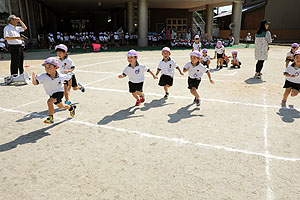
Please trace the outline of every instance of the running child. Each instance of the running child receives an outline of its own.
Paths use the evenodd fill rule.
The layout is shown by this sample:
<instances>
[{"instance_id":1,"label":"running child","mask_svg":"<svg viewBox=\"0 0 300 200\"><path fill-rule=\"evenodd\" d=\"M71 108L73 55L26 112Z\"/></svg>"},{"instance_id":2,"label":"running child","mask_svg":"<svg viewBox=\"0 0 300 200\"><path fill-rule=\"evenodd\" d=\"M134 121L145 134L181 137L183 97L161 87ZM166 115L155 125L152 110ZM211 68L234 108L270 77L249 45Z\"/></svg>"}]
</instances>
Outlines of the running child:
<instances>
[{"instance_id":1,"label":"running child","mask_svg":"<svg viewBox=\"0 0 300 200\"><path fill-rule=\"evenodd\" d=\"M136 100L136 106L138 106L145 101L145 97L143 93L144 73L144 72L148 72L152 75L154 79L158 79L157 78L152 72L152 71L145 66L140 64L137 62L138 58L138 53L134 50L130 50L127 54L127 58L129 65L124 69L123 74L118 76L118 78L125 78L127 75L129 79L128 85L129 83L129 91Z\"/></svg>"},{"instance_id":2,"label":"running child","mask_svg":"<svg viewBox=\"0 0 300 200\"><path fill-rule=\"evenodd\" d=\"M201 60L202 61L200 61L202 65L206 66L208 69L211 62L210 60L211 60L210 56L206 53L208 53L208 50L207 49L203 49L202 51Z\"/></svg>"},{"instance_id":3,"label":"running child","mask_svg":"<svg viewBox=\"0 0 300 200\"><path fill-rule=\"evenodd\" d=\"M299 50L295 52L294 57L294 62L290 64L289 65L286 69L284 73L284 74L286 78L284 86L285 90L281 104L281 105L285 107L286 105L287 99L290 94L293 97L297 96L299 94L300 90L300 50Z\"/></svg>"},{"instance_id":4,"label":"running child","mask_svg":"<svg viewBox=\"0 0 300 200\"><path fill-rule=\"evenodd\" d=\"M184 76L184 75L174 60L170 58L171 52L170 48L169 47L165 47L162 49L162 53L163 59L159 64L158 68L157 69L156 75L157 77L160 72L162 74L159 81L159 86L160 86L164 87L165 95L164 97L168 99L169 93L168 89L173 86L174 69L176 69L179 71L180 75Z\"/></svg>"},{"instance_id":5,"label":"running child","mask_svg":"<svg viewBox=\"0 0 300 200\"><path fill-rule=\"evenodd\" d=\"M68 49L64 44L60 44L55 47L55 48L58 58L59 56L58 64L60 71L61 74L67 74L71 75L71 79L65 82L64 85L65 91L64 89L65 100L65 104L66 104L70 105L71 103L70 98L70 94L71 88L72 86L73 90L81 90L81 92L85 92L85 88L79 83L77 85L77 80L75 76L75 66L71 58L69 58L67 53Z\"/></svg>"},{"instance_id":6,"label":"running child","mask_svg":"<svg viewBox=\"0 0 300 200\"><path fill-rule=\"evenodd\" d=\"M294 58L292 57L294 57L294 53L299 49L299 44L295 43L294 42L291 46L291 50L287 53L286 60L286 68L288 67L290 62L294 62Z\"/></svg>"},{"instance_id":7,"label":"running child","mask_svg":"<svg viewBox=\"0 0 300 200\"><path fill-rule=\"evenodd\" d=\"M189 62L184 66L183 71L184 72L189 72L188 83L188 88L193 96L195 96L194 103L196 103L197 107L201 105L201 101L199 95L197 91L199 85L201 81L201 78L205 72L207 75L211 84L212 84L216 83L211 79L211 75L208 69L201 64L200 61L201 53L198 51L194 51L190 53L190 56L191 62Z\"/></svg>"},{"instance_id":8,"label":"running child","mask_svg":"<svg viewBox=\"0 0 300 200\"><path fill-rule=\"evenodd\" d=\"M0 45L1 59L4 59L4 51L8 51L5 44L5 41L2 37L0 40Z\"/></svg>"},{"instance_id":9,"label":"running child","mask_svg":"<svg viewBox=\"0 0 300 200\"><path fill-rule=\"evenodd\" d=\"M201 51L201 47L202 45L201 44L199 35L196 35L194 38L195 40L193 44L192 52L193 51L199 51L200 52Z\"/></svg>"},{"instance_id":10,"label":"running child","mask_svg":"<svg viewBox=\"0 0 300 200\"><path fill-rule=\"evenodd\" d=\"M215 59L217 56L217 65L216 69L222 69L223 67L224 60L225 54L225 48L222 43L221 41L218 41L215 48L215 54L213 59Z\"/></svg>"},{"instance_id":11,"label":"running child","mask_svg":"<svg viewBox=\"0 0 300 200\"><path fill-rule=\"evenodd\" d=\"M50 97L47 101L48 107L49 117L43 122L49 124L54 123L54 117L53 119L54 109L54 105L58 106L57 107L69 110L71 118L72 117L74 117L75 113L76 106L71 104L72 105L67 105L62 102L62 98L64 97L64 88L63 84L65 80L69 80L71 78L70 75L64 74L60 74L57 72L58 66L58 62L55 58L49 57L51 58L46 59L43 64L41 65L45 67L45 69L46 73L44 73L38 76L33 72L32 75L32 81L33 85L43 84L46 92Z\"/></svg>"},{"instance_id":12,"label":"running child","mask_svg":"<svg viewBox=\"0 0 300 200\"><path fill-rule=\"evenodd\" d=\"M241 62L241 61L238 56L238 52L236 51L232 51L232 56L228 57L231 58L231 66L232 64L231 68L237 68L235 67L240 68L242 63Z\"/></svg>"}]
</instances>

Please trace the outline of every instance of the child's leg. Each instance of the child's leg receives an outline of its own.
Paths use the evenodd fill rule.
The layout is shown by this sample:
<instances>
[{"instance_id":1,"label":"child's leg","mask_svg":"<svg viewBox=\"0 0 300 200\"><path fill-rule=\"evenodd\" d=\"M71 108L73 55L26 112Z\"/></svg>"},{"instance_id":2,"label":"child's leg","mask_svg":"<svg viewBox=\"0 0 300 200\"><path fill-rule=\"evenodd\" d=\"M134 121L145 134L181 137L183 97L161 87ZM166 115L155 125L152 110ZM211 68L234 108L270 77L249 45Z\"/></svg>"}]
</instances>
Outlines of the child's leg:
<instances>
[{"instance_id":1,"label":"child's leg","mask_svg":"<svg viewBox=\"0 0 300 200\"><path fill-rule=\"evenodd\" d=\"M209 69L209 66L211 62L209 59L207 62L207 66Z\"/></svg>"},{"instance_id":2,"label":"child's leg","mask_svg":"<svg viewBox=\"0 0 300 200\"><path fill-rule=\"evenodd\" d=\"M68 101L69 101L70 92L71 88L70 81L72 80L68 81L68 83L66 84L64 84L64 88L65 100Z\"/></svg>"},{"instance_id":3,"label":"child's leg","mask_svg":"<svg viewBox=\"0 0 300 200\"><path fill-rule=\"evenodd\" d=\"M165 93L168 93L168 89L170 86L169 85L165 85L164 88Z\"/></svg>"},{"instance_id":4,"label":"child's leg","mask_svg":"<svg viewBox=\"0 0 300 200\"><path fill-rule=\"evenodd\" d=\"M292 89L291 92L291 96L294 97L298 95L299 93L299 91L294 89Z\"/></svg>"},{"instance_id":5,"label":"child's leg","mask_svg":"<svg viewBox=\"0 0 300 200\"><path fill-rule=\"evenodd\" d=\"M287 101L287 99L289 95L291 92L291 88L286 88L284 93L283 96L283 101Z\"/></svg>"},{"instance_id":6,"label":"child's leg","mask_svg":"<svg viewBox=\"0 0 300 200\"><path fill-rule=\"evenodd\" d=\"M194 86L191 90L190 88L191 95L192 93L194 95L196 99L199 99L199 95L196 88Z\"/></svg>"},{"instance_id":7,"label":"child's leg","mask_svg":"<svg viewBox=\"0 0 300 200\"><path fill-rule=\"evenodd\" d=\"M139 96L142 97L140 96L144 96L144 94L142 92L138 91L134 92Z\"/></svg>"},{"instance_id":8,"label":"child's leg","mask_svg":"<svg viewBox=\"0 0 300 200\"><path fill-rule=\"evenodd\" d=\"M136 92L132 93L132 96L138 101L139 101L138 92L137 90Z\"/></svg>"},{"instance_id":9,"label":"child's leg","mask_svg":"<svg viewBox=\"0 0 300 200\"><path fill-rule=\"evenodd\" d=\"M53 98L49 98L47 101L48 108L49 116L53 116L54 112L54 104L56 101L57 100Z\"/></svg>"},{"instance_id":10,"label":"child's leg","mask_svg":"<svg viewBox=\"0 0 300 200\"><path fill-rule=\"evenodd\" d=\"M55 105L60 108L69 110L71 107L70 105L65 104L61 102Z\"/></svg>"}]
</instances>

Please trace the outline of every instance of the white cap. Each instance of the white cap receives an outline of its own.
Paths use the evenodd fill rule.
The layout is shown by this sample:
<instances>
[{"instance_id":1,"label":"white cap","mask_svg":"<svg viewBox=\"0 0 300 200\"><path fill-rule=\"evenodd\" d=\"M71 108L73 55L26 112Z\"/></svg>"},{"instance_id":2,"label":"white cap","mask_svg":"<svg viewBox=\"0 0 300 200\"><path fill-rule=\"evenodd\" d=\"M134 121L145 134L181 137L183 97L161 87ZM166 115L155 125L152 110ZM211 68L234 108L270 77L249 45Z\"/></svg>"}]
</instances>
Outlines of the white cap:
<instances>
[{"instance_id":1,"label":"white cap","mask_svg":"<svg viewBox=\"0 0 300 200\"><path fill-rule=\"evenodd\" d=\"M194 39L200 39L199 35L195 35Z\"/></svg>"},{"instance_id":2,"label":"white cap","mask_svg":"<svg viewBox=\"0 0 300 200\"><path fill-rule=\"evenodd\" d=\"M171 51L169 47L165 47L162 49L162 53L164 51L169 51L167 52L171 53Z\"/></svg>"}]
</instances>

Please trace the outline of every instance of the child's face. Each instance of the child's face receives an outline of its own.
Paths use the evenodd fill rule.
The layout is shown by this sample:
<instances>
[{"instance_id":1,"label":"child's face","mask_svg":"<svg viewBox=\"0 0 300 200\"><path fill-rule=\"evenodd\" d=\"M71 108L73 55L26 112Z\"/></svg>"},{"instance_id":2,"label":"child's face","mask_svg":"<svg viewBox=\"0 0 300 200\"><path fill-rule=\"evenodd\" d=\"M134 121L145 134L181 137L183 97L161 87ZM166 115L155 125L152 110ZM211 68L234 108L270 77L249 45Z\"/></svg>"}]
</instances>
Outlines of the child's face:
<instances>
[{"instance_id":1,"label":"child's face","mask_svg":"<svg viewBox=\"0 0 300 200\"><path fill-rule=\"evenodd\" d=\"M64 58L66 54L65 52L61 51L57 51L57 56L60 58Z\"/></svg>"},{"instance_id":2,"label":"child's face","mask_svg":"<svg viewBox=\"0 0 300 200\"><path fill-rule=\"evenodd\" d=\"M300 55L296 55L295 57L294 55L294 62L298 65L300 65Z\"/></svg>"},{"instance_id":3,"label":"child's face","mask_svg":"<svg viewBox=\"0 0 300 200\"><path fill-rule=\"evenodd\" d=\"M56 71L56 67L53 65L48 63L46 64L45 65L45 71L49 74L54 74Z\"/></svg>"},{"instance_id":4,"label":"child's face","mask_svg":"<svg viewBox=\"0 0 300 200\"><path fill-rule=\"evenodd\" d=\"M207 52L203 52L203 55L206 56L207 54Z\"/></svg>"},{"instance_id":5,"label":"child's face","mask_svg":"<svg viewBox=\"0 0 300 200\"><path fill-rule=\"evenodd\" d=\"M233 53L232 52L232 57L236 57L237 55Z\"/></svg>"},{"instance_id":6,"label":"child's face","mask_svg":"<svg viewBox=\"0 0 300 200\"><path fill-rule=\"evenodd\" d=\"M190 56L190 57L192 64L196 64L200 59L196 56Z\"/></svg>"},{"instance_id":7,"label":"child's face","mask_svg":"<svg viewBox=\"0 0 300 200\"><path fill-rule=\"evenodd\" d=\"M169 60L170 54L171 56L170 52L166 51L162 51L162 54L163 58L167 60L168 58Z\"/></svg>"},{"instance_id":8,"label":"child's face","mask_svg":"<svg viewBox=\"0 0 300 200\"><path fill-rule=\"evenodd\" d=\"M299 48L300 47L295 47L297 48L292 48L293 52L297 51Z\"/></svg>"},{"instance_id":9,"label":"child's face","mask_svg":"<svg viewBox=\"0 0 300 200\"><path fill-rule=\"evenodd\" d=\"M199 39L195 39L195 42L198 43L199 43Z\"/></svg>"},{"instance_id":10,"label":"child's face","mask_svg":"<svg viewBox=\"0 0 300 200\"><path fill-rule=\"evenodd\" d=\"M127 59L130 64L136 63L137 59L137 57L132 56L128 56Z\"/></svg>"}]
</instances>

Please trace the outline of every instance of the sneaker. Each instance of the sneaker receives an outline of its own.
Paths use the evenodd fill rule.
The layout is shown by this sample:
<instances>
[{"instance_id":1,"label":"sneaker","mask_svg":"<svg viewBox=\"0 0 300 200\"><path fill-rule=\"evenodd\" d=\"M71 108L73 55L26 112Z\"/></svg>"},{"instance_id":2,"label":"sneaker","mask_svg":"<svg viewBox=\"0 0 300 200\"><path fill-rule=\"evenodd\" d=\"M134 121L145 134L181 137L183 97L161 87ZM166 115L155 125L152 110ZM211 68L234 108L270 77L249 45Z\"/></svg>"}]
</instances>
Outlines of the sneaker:
<instances>
[{"instance_id":1,"label":"sneaker","mask_svg":"<svg viewBox=\"0 0 300 200\"><path fill-rule=\"evenodd\" d=\"M137 100L135 106L139 106L141 103L141 101L139 100Z\"/></svg>"},{"instance_id":2,"label":"sneaker","mask_svg":"<svg viewBox=\"0 0 300 200\"><path fill-rule=\"evenodd\" d=\"M286 103L287 101L286 100L282 100L281 105L281 106L286 107Z\"/></svg>"},{"instance_id":3,"label":"sneaker","mask_svg":"<svg viewBox=\"0 0 300 200\"><path fill-rule=\"evenodd\" d=\"M170 93L166 93L164 97L164 98L168 98L169 94Z\"/></svg>"},{"instance_id":4,"label":"sneaker","mask_svg":"<svg viewBox=\"0 0 300 200\"><path fill-rule=\"evenodd\" d=\"M44 119L44 123L49 124L50 124L54 123L53 116L48 116L48 117L45 121Z\"/></svg>"},{"instance_id":5,"label":"sneaker","mask_svg":"<svg viewBox=\"0 0 300 200\"><path fill-rule=\"evenodd\" d=\"M198 99L196 101L196 106L200 106L201 105L201 101L202 100Z\"/></svg>"},{"instance_id":6,"label":"sneaker","mask_svg":"<svg viewBox=\"0 0 300 200\"><path fill-rule=\"evenodd\" d=\"M71 108L69 110L71 118L72 117L76 116L75 115L75 113L76 105L71 105Z\"/></svg>"},{"instance_id":7,"label":"sneaker","mask_svg":"<svg viewBox=\"0 0 300 200\"><path fill-rule=\"evenodd\" d=\"M254 77L258 79L261 79L261 73L256 72Z\"/></svg>"},{"instance_id":8,"label":"sneaker","mask_svg":"<svg viewBox=\"0 0 300 200\"><path fill-rule=\"evenodd\" d=\"M71 101L65 101L65 104L70 105L71 105Z\"/></svg>"},{"instance_id":9,"label":"sneaker","mask_svg":"<svg viewBox=\"0 0 300 200\"><path fill-rule=\"evenodd\" d=\"M144 95L142 96L140 96L140 102L143 103L145 102L145 98Z\"/></svg>"},{"instance_id":10,"label":"sneaker","mask_svg":"<svg viewBox=\"0 0 300 200\"><path fill-rule=\"evenodd\" d=\"M195 97L193 102L196 103L197 101L197 99Z\"/></svg>"},{"instance_id":11,"label":"sneaker","mask_svg":"<svg viewBox=\"0 0 300 200\"><path fill-rule=\"evenodd\" d=\"M81 88L80 87L81 92L85 92L85 88L79 83L78 84Z\"/></svg>"}]
</instances>

